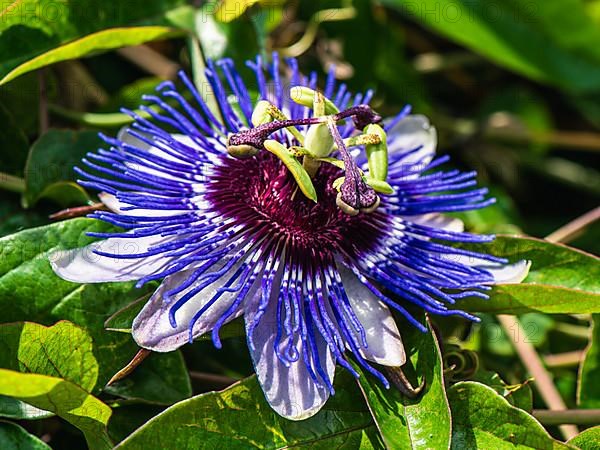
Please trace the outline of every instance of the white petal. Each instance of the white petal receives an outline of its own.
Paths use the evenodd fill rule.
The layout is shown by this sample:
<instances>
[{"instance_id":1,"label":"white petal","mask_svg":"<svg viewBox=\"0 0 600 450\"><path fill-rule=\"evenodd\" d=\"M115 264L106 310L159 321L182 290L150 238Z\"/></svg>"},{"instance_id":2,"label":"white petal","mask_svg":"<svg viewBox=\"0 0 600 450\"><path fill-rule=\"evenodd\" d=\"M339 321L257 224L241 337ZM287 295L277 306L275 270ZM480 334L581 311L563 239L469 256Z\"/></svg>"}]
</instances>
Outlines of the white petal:
<instances>
[{"instance_id":1,"label":"white petal","mask_svg":"<svg viewBox=\"0 0 600 450\"><path fill-rule=\"evenodd\" d=\"M460 219L447 216L442 214L431 213L427 214L414 216L403 216L404 220L421 225L453 232L464 232L464 223Z\"/></svg>"},{"instance_id":2,"label":"white petal","mask_svg":"<svg viewBox=\"0 0 600 450\"><path fill-rule=\"evenodd\" d=\"M217 292L237 270L243 261L240 261L219 278L191 298L175 313L176 327L172 326L169 320L170 306L199 284L196 282L189 287L169 299L165 298L165 293L177 287L190 276L194 269L186 270L166 277L163 282L135 319L132 326L133 339L142 347L159 352L167 352L172 351L189 342L189 327L192 319L199 310L210 301ZM216 302L204 312L200 319L196 321L193 330L193 337L195 338L211 330L222 315L232 304L237 296L238 292L224 292ZM238 309L227 321L232 320L240 315L242 310ZM224 262L214 267L211 273L223 267ZM247 295L251 297L258 287L254 287Z\"/></svg>"},{"instance_id":3,"label":"white petal","mask_svg":"<svg viewBox=\"0 0 600 450\"><path fill-rule=\"evenodd\" d=\"M531 265L531 261L522 260L516 263L504 265L499 264L493 265L478 265L478 267L485 269L491 273L494 278L494 283L497 284L520 283L527 277Z\"/></svg>"},{"instance_id":4,"label":"white petal","mask_svg":"<svg viewBox=\"0 0 600 450\"><path fill-rule=\"evenodd\" d=\"M249 348L259 382L270 406L280 415L290 420L302 420L310 417L317 413L325 403L330 395L328 389L315 383L309 373L302 357L303 345L299 333L294 334L293 344L301 356L287 368L276 355L274 349L274 342L277 331L276 314L276 307L278 290L274 289L270 299L267 309L252 333L252 338L255 349ZM317 332L316 341L320 362L332 384L336 363L323 338ZM258 306L250 303L246 307L245 318L247 334L251 332L250 328ZM288 339L282 339L282 347L287 345Z\"/></svg>"},{"instance_id":5,"label":"white petal","mask_svg":"<svg viewBox=\"0 0 600 450\"><path fill-rule=\"evenodd\" d=\"M126 143L141 150L145 150L149 153L165 160L178 163L182 163L182 160L153 145L151 145L133 136L129 132L129 127L124 127L119 130L116 138ZM171 137L176 140L192 148L199 149L198 145L190 138L181 134L172 134ZM144 168L141 170L150 170L150 173L156 174L169 178L170 176L164 174L164 173L150 169ZM144 136L147 136L149 140L153 140L151 136L138 130L133 130L137 133ZM132 163L127 163L126 164L131 167L136 165Z\"/></svg>"},{"instance_id":6,"label":"white petal","mask_svg":"<svg viewBox=\"0 0 600 450\"><path fill-rule=\"evenodd\" d=\"M146 252L150 246L156 245L167 241L165 237L157 236L138 238L111 238L96 242L82 248L56 251L49 256L50 263L55 273L65 280L82 283L112 282L137 280L147 275L157 272L169 263L170 259L160 254L148 257L125 259L101 256L93 252L96 250L107 253L122 255L130 255Z\"/></svg>"},{"instance_id":7,"label":"white petal","mask_svg":"<svg viewBox=\"0 0 600 450\"><path fill-rule=\"evenodd\" d=\"M406 355L399 331L391 313L385 304L372 293L356 276L352 271L338 264L338 269L341 276L345 291L350 301L353 310L365 330L368 347L359 349L364 358L382 365L393 366L402 366L406 361Z\"/></svg>"},{"instance_id":8,"label":"white petal","mask_svg":"<svg viewBox=\"0 0 600 450\"><path fill-rule=\"evenodd\" d=\"M104 192L97 195L103 204L113 212L134 217L166 217L184 214L188 213L188 210L169 210L147 209L143 209L123 210L123 208L132 206L132 205L119 201L114 195Z\"/></svg>"},{"instance_id":9,"label":"white petal","mask_svg":"<svg viewBox=\"0 0 600 450\"><path fill-rule=\"evenodd\" d=\"M485 269L487 271L493 276L494 280L493 284L499 284L520 283L527 277L531 265L531 261L524 260L511 264L503 264L490 262L482 259L463 255L456 255L447 255L446 258L452 261L469 266Z\"/></svg>"},{"instance_id":10,"label":"white petal","mask_svg":"<svg viewBox=\"0 0 600 450\"><path fill-rule=\"evenodd\" d=\"M397 154L407 153L421 146L421 149L401 159L398 164L405 166L410 166L416 164L423 167L430 163L434 156L437 143L437 133L435 128L430 125L428 118L422 115L409 115L397 123L392 129L387 132L388 151L392 157L397 157Z\"/></svg>"}]
</instances>

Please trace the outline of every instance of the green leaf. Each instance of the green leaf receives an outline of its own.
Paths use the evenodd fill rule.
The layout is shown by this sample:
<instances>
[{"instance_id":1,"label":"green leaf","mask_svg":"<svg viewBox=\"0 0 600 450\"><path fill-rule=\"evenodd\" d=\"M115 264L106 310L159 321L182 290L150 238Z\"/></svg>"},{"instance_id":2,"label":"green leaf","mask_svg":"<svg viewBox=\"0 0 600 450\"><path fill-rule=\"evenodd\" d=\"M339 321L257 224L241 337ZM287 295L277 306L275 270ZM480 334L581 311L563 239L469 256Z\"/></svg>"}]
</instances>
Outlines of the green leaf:
<instances>
[{"instance_id":1,"label":"green leaf","mask_svg":"<svg viewBox=\"0 0 600 450\"><path fill-rule=\"evenodd\" d=\"M528 381L514 385L508 385L497 373L490 371L479 369L470 379L470 381L476 381L485 385L491 388L506 399L511 405L529 412L531 412L533 408L533 400L531 387Z\"/></svg>"},{"instance_id":2,"label":"green leaf","mask_svg":"<svg viewBox=\"0 0 600 450\"><path fill-rule=\"evenodd\" d=\"M587 349L586 349L584 359L580 367L577 397L579 405L584 408L600 408L600 386L598 382L600 375L600 314L594 314L592 317L592 331Z\"/></svg>"},{"instance_id":3,"label":"green leaf","mask_svg":"<svg viewBox=\"0 0 600 450\"><path fill-rule=\"evenodd\" d=\"M35 436L29 433L23 428L17 424L3 421L0 421L0 448L11 450L53 450L47 444Z\"/></svg>"},{"instance_id":4,"label":"green leaf","mask_svg":"<svg viewBox=\"0 0 600 450\"><path fill-rule=\"evenodd\" d=\"M85 328L94 340L94 354L99 365L98 387L103 386L113 374L125 365L135 353L136 347L130 336L119 333L107 332L103 328L106 318L140 296L149 292L151 286L141 289L135 289L132 283L108 283L89 285L72 283L61 279L52 270L48 258L53 251L81 247L95 240L86 236L86 232L105 232L112 228L106 224L95 220L81 218L23 231L0 239L0 306L4 312L3 321L19 321L28 320L49 324L61 319L67 319Z\"/></svg>"},{"instance_id":5,"label":"green leaf","mask_svg":"<svg viewBox=\"0 0 600 450\"><path fill-rule=\"evenodd\" d=\"M451 425L450 411L444 385L442 360L439 347L430 323L428 322L430 332L424 335L411 334L415 339L412 345L418 349L412 357L417 373L425 379L425 388L417 398L409 399L392 386L390 390L386 390L378 380L362 371L355 365L361 376L358 380L371 412L387 448L402 449L442 449L450 447ZM411 348L411 342L406 342L406 347Z\"/></svg>"},{"instance_id":6,"label":"green leaf","mask_svg":"<svg viewBox=\"0 0 600 450\"><path fill-rule=\"evenodd\" d=\"M153 353L130 375L105 389L108 393L128 399L140 400L157 404L169 405L190 397L192 393L191 383L181 352L177 351L163 354Z\"/></svg>"},{"instance_id":7,"label":"green leaf","mask_svg":"<svg viewBox=\"0 0 600 450\"><path fill-rule=\"evenodd\" d=\"M172 35L172 30L160 27L137 28L134 26L166 25L165 13L182 4L183 0L116 0L109 2L98 2L94 0L86 0L74 2L63 0L56 2L52 0L25 0L5 5L0 26L0 85L27 71L69 58L76 58L92 52L105 50L125 45L134 45L153 39L163 39Z\"/></svg>"},{"instance_id":8,"label":"green leaf","mask_svg":"<svg viewBox=\"0 0 600 450\"><path fill-rule=\"evenodd\" d=\"M92 341L89 335L82 329L67 321L62 321L50 327L28 322L20 323L12 323L0 325L0 347L4 348L0 356L0 368L9 369L26 373L33 373L61 378L74 383L86 391L90 392L96 384L98 373L98 365L92 352Z\"/></svg>"},{"instance_id":9,"label":"green leaf","mask_svg":"<svg viewBox=\"0 0 600 450\"><path fill-rule=\"evenodd\" d=\"M24 207L32 207L40 198L51 198L62 206L67 206L75 204L85 204L89 202L90 198L82 187L72 182L76 179L76 174L73 170L73 166L81 164L81 160L88 152L96 150L103 143L95 131L83 131L61 130L54 129L45 133L31 146L25 171L26 188L23 197Z\"/></svg>"},{"instance_id":10,"label":"green leaf","mask_svg":"<svg viewBox=\"0 0 600 450\"><path fill-rule=\"evenodd\" d=\"M31 404L39 408L53 412L82 431L91 450L103 450L113 448L106 430L106 426L111 414L110 408L102 402L71 382L58 378L36 374L26 374L0 368L0 394L13 397Z\"/></svg>"},{"instance_id":11,"label":"green leaf","mask_svg":"<svg viewBox=\"0 0 600 450\"><path fill-rule=\"evenodd\" d=\"M600 426L597 426L587 429L568 441L568 444L575 446L581 450L598 450L599 446L600 438Z\"/></svg>"},{"instance_id":12,"label":"green leaf","mask_svg":"<svg viewBox=\"0 0 600 450\"><path fill-rule=\"evenodd\" d=\"M498 394L491 388L482 384L474 382L460 382L450 388L448 392L453 421L452 430L452 449L476 449L474 448L501 450L528 449L536 450L557 449L567 449L570 447L551 438L544 428L531 416L522 410L510 405L508 401Z\"/></svg>"},{"instance_id":13,"label":"green leaf","mask_svg":"<svg viewBox=\"0 0 600 450\"><path fill-rule=\"evenodd\" d=\"M134 288L135 282L119 283L77 284L60 279L51 268L48 258L52 251L81 247L94 240L86 236L86 232L106 232L112 228L106 224L96 220L80 218L57 223L43 227L26 230L0 239L0 306L5 312L2 320L9 321L33 320L46 324L62 319L66 319L86 329L94 342L93 354L98 363L97 382L94 392L98 392L114 374L128 363L138 350L130 334L107 331L104 327L105 321L115 313L141 297L146 296L156 288L156 283L150 283L139 289ZM163 377L161 389L169 393L165 401L172 402L177 392L181 399L190 395L187 386L187 372L184 365L171 362L169 366L172 373L159 375ZM150 395L148 401L156 401L159 394L151 392L142 385L135 385L130 394L136 398ZM158 374L153 373L154 382ZM139 384L141 379L135 378Z\"/></svg>"},{"instance_id":14,"label":"green leaf","mask_svg":"<svg viewBox=\"0 0 600 450\"><path fill-rule=\"evenodd\" d=\"M28 320L48 324L54 322L54 318L49 315L50 310L68 295L81 288L81 285L65 281L56 276L52 270L48 258L53 251L81 247L91 243L94 239L85 235L85 231L105 232L111 228L102 222L89 219L74 219L19 232L0 239L0 306L3 312L3 320L7 322Z\"/></svg>"},{"instance_id":15,"label":"green leaf","mask_svg":"<svg viewBox=\"0 0 600 450\"><path fill-rule=\"evenodd\" d=\"M19 420L23 419L30 420L45 419L54 415L53 413L35 407L23 402L10 397L0 395L0 417L4 417Z\"/></svg>"},{"instance_id":16,"label":"green leaf","mask_svg":"<svg viewBox=\"0 0 600 450\"><path fill-rule=\"evenodd\" d=\"M162 40L174 37L181 36L184 32L169 27L150 26L146 27L116 28L99 31L46 52L20 65L6 74L0 81L0 86L26 73L49 65L57 62L84 57L84 56L123 47L139 45L145 42L156 40Z\"/></svg>"},{"instance_id":17,"label":"green leaf","mask_svg":"<svg viewBox=\"0 0 600 450\"><path fill-rule=\"evenodd\" d=\"M581 92L596 91L600 86L600 49L592 43L600 41L600 31L597 26L585 13L582 2L575 0L553 0L542 2L519 0L490 4L486 2L474 2L467 0L425 0L418 2L407 0L383 0L386 4L401 10L407 16L436 32L508 69L535 80L553 84L569 91Z\"/></svg>"},{"instance_id":18,"label":"green leaf","mask_svg":"<svg viewBox=\"0 0 600 450\"><path fill-rule=\"evenodd\" d=\"M70 284L76 288L62 298L59 303L54 306L50 312L51 317L69 320L85 328L92 337L94 344L94 354L99 364L98 389L102 388L111 377L131 360L138 348L129 334L114 332L105 330L104 323L109 316L129 303L148 293L155 288L155 284L150 284L140 289L134 287L135 282L128 283Z\"/></svg>"},{"instance_id":19,"label":"green leaf","mask_svg":"<svg viewBox=\"0 0 600 450\"><path fill-rule=\"evenodd\" d=\"M460 302L461 309L474 312L487 312L499 314L518 314L534 311L546 313L591 313L600 311L600 259L592 255L576 249L534 238L501 236L489 244L461 246L465 248L508 258L512 262L529 259L532 263L528 277L521 284L505 284L495 285L488 300L470 298Z\"/></svg>"},{"instance_id":20,"label":"green leaf","mask_svg":"<svg viewBox=\"0 0 600 450\"><path fill-rule=\"evenodd\" d=\"M143 307L145 303L150 297L150 295L145 295L135 300L113 314L105 321L104 326L108 330L126 333L131 333L132 323Z\"/></svg>"},{"instance_id":21,"label":"green leaf","mask_svg":"<svg viewBox=\"0 0 600 450\"><path fill-rule=\"evenodd\" d=\"M267 404L255 376L246 379L221 392L203 394L178 403L152 419L116 447L121 450L143 449L159 447L164 450L187 448L226 448L231 449L262 448L282 448L306 446L319 449L344 448L382 448L371 418L364 405L356 401L359 394L352 376L346 372L338 372L335 394L318 414L301 422L289 421L278 416Z\"/></svg>"}]
</instances>

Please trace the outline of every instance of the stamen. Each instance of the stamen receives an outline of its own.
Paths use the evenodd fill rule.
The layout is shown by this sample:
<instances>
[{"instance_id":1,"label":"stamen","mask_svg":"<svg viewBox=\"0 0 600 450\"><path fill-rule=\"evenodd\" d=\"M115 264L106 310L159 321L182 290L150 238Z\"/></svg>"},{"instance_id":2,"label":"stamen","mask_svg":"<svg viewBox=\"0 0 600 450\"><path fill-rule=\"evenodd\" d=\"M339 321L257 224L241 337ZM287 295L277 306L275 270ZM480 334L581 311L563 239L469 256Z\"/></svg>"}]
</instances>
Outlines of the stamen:
<instances>
[{"instance_id":1,"label":"stamen","mask_svg":"<svg viewBox=\"0 0 600 450\"><path fill-rule=\"evenodd\" d=\"M344 144L338 129L332 117L329 117L327 123L328 127L332 135L344 162L345 173L345 177L344 181L340 187L340 191L336 199L336 203L341 210L350 215L356 215L361 211L368 213L374 211L379 204L379 198L373 189L364 182L361 173Z\"/></svg>"},{"instance_id":2,"label":"stamen","mask_svg":"<svg viewBox=\"0 0 600 450\"><path fill-rule=\"evenodd\" d=\"M333 121L334 123L352 116L356 127L361 130L369 124L381 122L382 117L377 114L367 105L357 105L339 113L328 116L301 118L293 120L281 120L261 124L253 128L230 135L228 143L228 151L235 155L238 151L243 155L250 153L255 149L257 151L264 148L264 143L272 133L284 128L288 128L296 126L313 125L325 122L329 120ZM232 147L231 152L229 148Z\"/></svg>"}]
</instances>

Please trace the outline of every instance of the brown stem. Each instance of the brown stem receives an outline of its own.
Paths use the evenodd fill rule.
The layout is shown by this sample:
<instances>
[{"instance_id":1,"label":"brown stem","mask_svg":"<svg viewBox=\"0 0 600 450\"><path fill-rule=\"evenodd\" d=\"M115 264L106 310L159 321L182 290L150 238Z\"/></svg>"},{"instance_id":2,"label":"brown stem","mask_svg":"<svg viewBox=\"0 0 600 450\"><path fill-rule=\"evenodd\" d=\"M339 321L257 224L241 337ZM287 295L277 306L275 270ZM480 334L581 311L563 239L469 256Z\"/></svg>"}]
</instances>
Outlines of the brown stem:
<instances>
[{"instance_id":1,"label":"brown stem","mask_svg":"<svg viewBox=\"0 0 600 450\"><path fill-rule=\"evenodd\" d=\"M596 221L600 219L600 207L598 207L584 214L563 226L553 232L544 239L556 243L565 243L571 240L582 230Z\"/></svg>"},{"instance_id":2,"label":"brown stem","mask_svg":"<svg viewBox=\"0 0 600 450\"><path fill-rule=\"evenodd\" d=\"M565 410L566 406L550 375L544 366L541 359L533 345L520 337L526 336L526 334L517 318L513 316L505 315L497 315L498 319L509 337L514 335L516 339L510 339L521 361L527 370L535 380L535 386L543 400L548 406L550 410L556 411ZM567 440L579 434L578 428L574 425L569 425L565 424L559 426L561 433Z\"/></svg>"},{"instance_id":3,"label":"brown stem","mask_svg":"<svg viewBox=\"0 0 600 450\"><path fill-rule=\"evenodd\" d=\"M394 385L407 397L413 399L417 397L421 393L425 386L426 382L424 378L419 386L415 388L408 379L404 373L401 367L386 367L385 369L386 373Z\"/></svg>"},{"instance_id":4,"label":"brown stem","mask_svg":"<svg viewBox=\"0 0 600 450\"><path fill-rule=\"evenodd\" d=\"M108 382L106 386L109 386L118 381L124 378L134 371L141 363L152 351L142 348L136 354L130 362L123 368L116 373Z\"/></svg>"},{"instance_id":5,"label":"brown stem","mask_svg":"<svg viewBox=\"0 0 600 450\"><path fill-rule=\"evenodd\" d=\"M600 423L600 409L575 409L553 410L539 410L534 409L531 414L544 425L562 425L566 424L589 425L596 425Z\"/></svg>"},{"instance_id":6,"label":"brown stem","mask_svg":"<svg viewBox=\"0 0 600 450\"><path fill-rule=\"evenodd\" d=\"M140 45L138 46L122 48L116 51L120 55L147 72L163 79L174 79L180 67L178 64L168 59L160 53L145 45Z\"/></svg>"}]
</instances>

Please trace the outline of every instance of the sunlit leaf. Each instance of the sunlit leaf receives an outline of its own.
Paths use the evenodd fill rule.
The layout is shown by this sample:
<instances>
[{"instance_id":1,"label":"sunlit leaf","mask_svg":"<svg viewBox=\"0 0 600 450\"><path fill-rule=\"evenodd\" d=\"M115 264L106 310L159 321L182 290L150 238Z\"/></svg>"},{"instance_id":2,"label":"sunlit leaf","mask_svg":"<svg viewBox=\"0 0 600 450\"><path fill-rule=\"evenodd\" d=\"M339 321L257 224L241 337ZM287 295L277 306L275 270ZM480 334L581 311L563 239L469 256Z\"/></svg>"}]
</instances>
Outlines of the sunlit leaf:
<instances>
[{"instance_id":1,"label":"sunlit leaf","mask_svg":"<svg viewBox=\"0 0 600 450\"><path fill-rule=\"evenodd\" d=\"M509 404L507 400L495 392L492 388L476 382L459 382L447 391L452 413L452 448L457 450L478 448L485 449L506 450L515 448L536 450L565 449L569 447L553 439L535 419L524 411Z\"/></svg>"},{"instance_id":2,"label":"sunlit leaf","mask_svg":"<svg viewBox=\"0 0 600 450\"><path fill-rule=\"evenodd\" d=\"M360 395L351 376L346 372L339 372L336 384L336 393L318 414L302 422L289 421L278 416L267 403L255 377L248 378L221 392L203 394L177 404L150 420L116 447L121 450L144 449L151 447L159 447L163 450L189 448L226 448L230 449L299 447L304 445L319 449L344 448L351 449L384 448L365 405L355 401Z\"/></svg>"},{"instance_id":3,"label":"sunlit leaf","mask_svg":"<svg viewBox=\"0 0 600 450\"><path fill-rule=\"evenodd\" d=\"M439 449L448 448L450 444L451 426L450 411L444 385L442 360L435 334L430 327L430 332L426 334L413 334L415 342L406 342L407 348L416 347L418 351L412 356L418 374L425 379L425 389L414 399L409 399L393 386L387 391L378 380L362 371L359 380L360 385L381 435L388 448L401 449Z\"/></svg>"},{"instance_id":4,"label":"sunlit leaf","mask_svg":"<svg viewBox=\"0 0 600 450\"><path fill-rule=\"evenodd\" d=\"M489 244L464 246L470 249L508 258L512 262L529 259L532 263L529 274L522 284L502 284L494 286L489 300L475 299L467 299L460 302L461 308L469 311L514 314L536 311L547 313L592 313L600 310L600 259L594 256L576 249L534 238L499 236L495 241Z\"/></svg>"},{"instance_id":5,"label":"sunlit leaf","mask_svg":"<svg viewBox=\"0 0 600 450\"><path fill-rule=\"evenodd\" d=\"M92 341L89 335L82 329L67 321L62 321L50 327L28 322L1 324L0 329L0 346L4 349L0 355L0 367L27 373L33 373L62 378L75 384L90 393L96 383L98 375L98 365L93 354Z\"/></svg>"},{"instance_id":6,"label":"sunlit leaf","mask_svg":"<svg viewBox=\"0 0 600 450\"><path fill-rule=\"evenodd\" d=\"M599 445L600 439L600 426L596 426L585 430L578 435L568 441L568 443L576 447L581 450L597 450Z\"/></svg>"},{"instance_id":7,"label":"sunlit leaf","mask_svg":"<svg viewBox=\"0 0 600 450\"><path fill-rule=\"evenodd\" d=\"M119 370L127 364L136 353L137 347L129 334L106 331L104 325L106 319L130 303L154 290L157 285L152 283L137 290L132 282L120 283L81 284L68 282L58 277L51 268L48 258L52 251L81 247L93 241L84 233L93 231L98 232L109 231L110 227L99 221L80 218L57 223L43 227L26 230L0 239L0 307L4 310L3 321L30 320L46 324L53 323L61 319L66 319L86 329L94 343L93 352L98 364L96 393ZM163 389L173 389L178 392L182 387L168 385L173 380L186 380L187 374L183 365L178 365L172 369L179 371L164 379Z\"/></svg>"},{"instance_id":8,"label":"sunlit leaf","mask_svg":"<svg viewBox=\"0 0 600 450\"><path fill-rule=\"evenodd\" d=\"M71 382L58 378L30 373L26 374L0 368L0 394L10 396L28 403L39 408L53 412L81 430L84 434L91 450L101 450L113 448L106 430L106 426L111 413L110 408L102 402Z\"/></svg>"},{"instance_id":9,"label":"sunlit leaf","mask_svg":"<svg viewBox=\"0 0 600 450\"><path fill-rule=\"evenodd\" d=\"M163 39L172 35L172 30L161 27L148 27L136 30L135 26L168 25L164 14L182 4L183 0L116 0L109 2L99 2L92 0L77 1L25 0L5 4L2 13L2 20L0 24L0 85L26 72L61 60L80 57L90 53L115 48L126 45L133 45L154 39Z\"/></svg>"}]
</instances>

